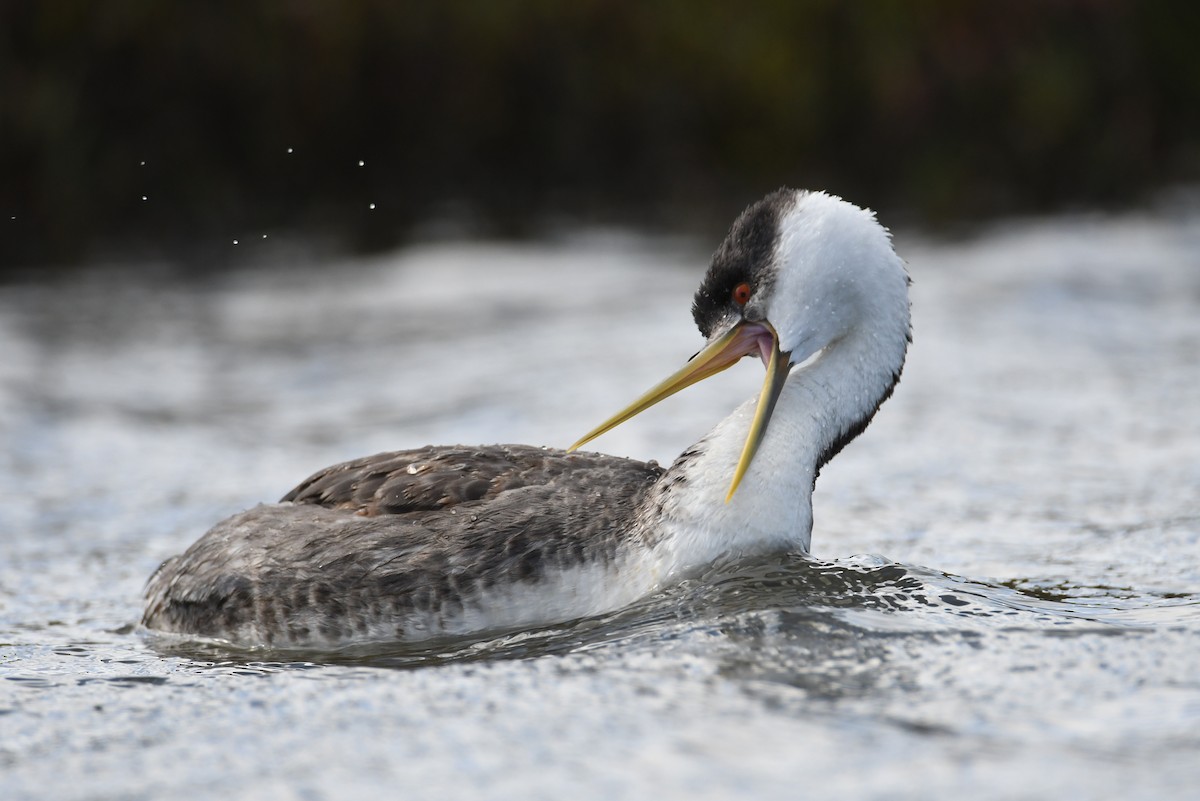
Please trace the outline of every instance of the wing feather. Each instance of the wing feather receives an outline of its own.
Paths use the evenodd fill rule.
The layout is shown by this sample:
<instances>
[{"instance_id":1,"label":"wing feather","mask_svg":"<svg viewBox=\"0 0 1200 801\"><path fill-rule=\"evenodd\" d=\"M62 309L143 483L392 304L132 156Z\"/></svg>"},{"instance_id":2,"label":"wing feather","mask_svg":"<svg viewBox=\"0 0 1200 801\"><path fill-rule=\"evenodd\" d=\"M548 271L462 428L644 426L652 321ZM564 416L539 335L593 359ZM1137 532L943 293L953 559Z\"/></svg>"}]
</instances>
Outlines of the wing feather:
<instances>
[{"instance_id":1,"label":"wing feather","mask_svg":"<svg viewBox=\"0 0 1200 801\"><path fill-rule=\"evenodd\" d=\"M443 510L469 502L495 500L505 493L528 486L567 485L642 485L654 482L664 471L657 464L593 453L567 453L557 449L498 445L479 447L455 446L432 446L411 450L382 453L327 467L308 478L283 497L282 501L348 510L363 516L393 515Z\"/></svg>"}]
</instances>

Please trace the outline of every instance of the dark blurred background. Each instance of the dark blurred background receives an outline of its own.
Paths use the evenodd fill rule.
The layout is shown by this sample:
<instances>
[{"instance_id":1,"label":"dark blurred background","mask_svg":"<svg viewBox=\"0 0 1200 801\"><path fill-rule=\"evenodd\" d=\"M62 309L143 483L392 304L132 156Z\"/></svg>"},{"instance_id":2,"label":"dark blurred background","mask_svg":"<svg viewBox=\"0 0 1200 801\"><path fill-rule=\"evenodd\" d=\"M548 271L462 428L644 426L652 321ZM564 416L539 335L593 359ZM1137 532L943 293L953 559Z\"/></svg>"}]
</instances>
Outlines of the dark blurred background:
<instances>
[{"instance_id":1,"label":"dark blurred background","mask_svg":"<svg viewBox=\"0 0 1200 801\"><path fill-rule=\"evenodd\" d=\"M995 215L1139 205L1164 187L1196 182L1200 166L1200 4L1188 2L795 2L636 2L623 0L406 2L395 0L169 2L165 0L3 0L0 20L0 274L59 271L101 259L169 262L190 270L229 266L262 255L279 240L302 240L356 252L385 249L422 235L523 236L561 225L615 224L674 231L706 231L713 240L744 203L782 184L828 189L881 211L892 225L954 226Z\"/></svg>"}]
</instances>

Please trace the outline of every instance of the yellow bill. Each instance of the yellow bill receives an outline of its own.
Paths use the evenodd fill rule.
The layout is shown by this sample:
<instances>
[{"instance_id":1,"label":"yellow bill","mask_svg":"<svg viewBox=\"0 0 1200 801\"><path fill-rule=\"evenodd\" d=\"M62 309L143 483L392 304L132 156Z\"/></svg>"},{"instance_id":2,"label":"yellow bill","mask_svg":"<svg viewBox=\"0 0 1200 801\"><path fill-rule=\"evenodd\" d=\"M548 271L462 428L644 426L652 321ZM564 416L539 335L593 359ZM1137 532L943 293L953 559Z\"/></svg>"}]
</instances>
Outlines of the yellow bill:
<instances>
[{"instance_id":1,"label":"yellow bill","mask_svg":"<svg viewBox=\"0 0 1200 801\"><path fill-rule=\"evenodd\" d=\"M746 355L760 355L767 366L767 373L747 439L735 470L726 502L732 498L765 435L766 428L790 368L790 360L779 350L777 334L769 324L741 321L711 342L679 370L649 390L628 406L589 432L567 449L573 451L668 397L687 387L727 369Z\"/></svg>"}]
</instances>

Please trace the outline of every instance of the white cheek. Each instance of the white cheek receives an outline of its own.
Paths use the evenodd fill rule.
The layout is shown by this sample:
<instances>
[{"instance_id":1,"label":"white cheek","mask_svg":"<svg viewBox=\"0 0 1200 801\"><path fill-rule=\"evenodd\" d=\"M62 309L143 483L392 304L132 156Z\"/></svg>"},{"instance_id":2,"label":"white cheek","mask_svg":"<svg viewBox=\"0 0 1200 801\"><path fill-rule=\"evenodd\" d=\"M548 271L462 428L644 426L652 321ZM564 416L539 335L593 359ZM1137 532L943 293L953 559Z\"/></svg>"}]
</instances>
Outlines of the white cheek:
<instances>
[{"instance_id":1,"label":"white cheek","mask_svg":"<svg viewBox=\"0 0 1200 801\"><path fill-rule=\"evenodd\" d=\"M780 335L781 349L791 351L793 362L801 361L847 334L860 314L862 300L854 269L846 269L846 265L865 260L860 245L850 236L858 227L839 225L838 219L806 212L802 203L785 218L777 253L785 254L775 289L770 320Z\"/></svg>"},{"instance_id":2,"label":"white cheek","mask_svg":"<svg viewBox=\"0 0 1200 801\"><path fill-rule=\"evenodd\" d=\"M824 295L813 298L799 307L797 314L787 316L775 325L780 337L780 348L790 352L793 364L801 362L845 335L849 329L848 309L854 308L855 302L852 298Z\"/></svg>"}]
</instances>

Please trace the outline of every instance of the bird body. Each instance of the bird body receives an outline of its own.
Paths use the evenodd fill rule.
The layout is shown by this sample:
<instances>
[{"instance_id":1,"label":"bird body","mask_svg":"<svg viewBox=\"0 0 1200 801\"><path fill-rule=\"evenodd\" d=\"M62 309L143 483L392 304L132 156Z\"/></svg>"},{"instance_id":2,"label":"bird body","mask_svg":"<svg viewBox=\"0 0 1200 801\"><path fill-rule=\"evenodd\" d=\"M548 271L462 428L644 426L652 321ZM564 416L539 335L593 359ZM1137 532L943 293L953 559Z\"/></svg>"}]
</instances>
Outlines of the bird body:
<instances>
[{"instance_id":1,"label":"bird body","mask_svg":"<svg viewBox=\"0 0 1200 801\"><path fill-rule=\"evenodd\" d=\"M279 504L259 506L220 523L180 556L170 559L149 579L144 626L271 647L334 647L365 642L410 641L534 627L613 611L722 559L810 549L813 486L821 466L864 429L899 379L909 339L908 274L874 215L828 194L779 190L743 211L719 249L694 301L693 316L709 344L682 369L589 434L576 447L680 389L730 366L746 354L762 357L768 375L759 397L743 404L668 467L611 456L524 446L434 447L374 455L321 470L294 489Z\"/></svg>"},{"instance_id":2,"label":"bird body","mask_svg":"<svg viewBox=\"0 0 1200 801\"><path fill-rule=\"evenodd\" d=\"M606 612L634 601L655 585L639 558L647 552L636 519L638 501L664 472L656 466L611 456L518 446L459 447L454 445L380 454L327 468L304 481L278 504L261 505L221 522L183 554L167 561L151 581L145 621L153 629L207 634L236 642L283 646L334 646L367 641L407 641L533 626Z\"/></svg>"}]
</instances>

